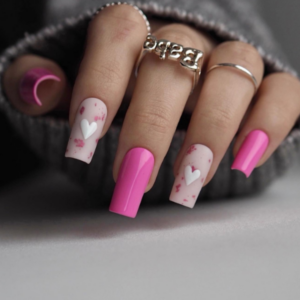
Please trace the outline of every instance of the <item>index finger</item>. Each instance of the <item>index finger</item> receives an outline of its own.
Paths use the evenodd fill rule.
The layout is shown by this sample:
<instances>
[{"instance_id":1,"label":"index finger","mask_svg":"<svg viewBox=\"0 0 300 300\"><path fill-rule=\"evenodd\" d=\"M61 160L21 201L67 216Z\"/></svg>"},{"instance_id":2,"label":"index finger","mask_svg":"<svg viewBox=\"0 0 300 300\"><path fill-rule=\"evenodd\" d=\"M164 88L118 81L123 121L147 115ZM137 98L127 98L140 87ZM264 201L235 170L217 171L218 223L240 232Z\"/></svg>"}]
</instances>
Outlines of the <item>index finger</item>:
<instances>
[{"instance_id":1,"label":"index finger","mask_svg":"<svg viewBox=\"0 0 300 300\"><path fill-rule=\"evenodd\" d=\"M90 163L98 141L105 133L109 127L120 105L123 98L137 57L143 41L147 33L147 28L143 19L139 13L131 5L117 5L107 8L99 13L92 21L89 27L85 52L74 87L70 110L70 122L73 126L65 157L71 157Z\"/></svg>"}]
</instances>

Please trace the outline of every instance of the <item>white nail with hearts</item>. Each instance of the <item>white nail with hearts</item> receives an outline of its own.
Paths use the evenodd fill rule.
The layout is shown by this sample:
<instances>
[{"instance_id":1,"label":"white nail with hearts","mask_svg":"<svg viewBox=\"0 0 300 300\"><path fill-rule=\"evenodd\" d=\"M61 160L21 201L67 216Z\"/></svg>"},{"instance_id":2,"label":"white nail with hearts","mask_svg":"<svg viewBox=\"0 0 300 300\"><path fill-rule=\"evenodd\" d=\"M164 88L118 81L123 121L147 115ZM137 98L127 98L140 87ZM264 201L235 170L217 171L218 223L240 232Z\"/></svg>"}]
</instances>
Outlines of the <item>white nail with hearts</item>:
<instances>
[{"instance_id":1,"label":"white nail with hearts","mask_svg":"<svg viewBox=\"0 0 300 300\"><path fill-rule=\"evenodd\" d=\"M94 134L97 129L97 124L96 122L92 122L90 125L89 123L86 119L82 119L81 124L81 129L85 140L89 138L90 136Z\"/></svg>"},{"instance_id":2,"label":"white nail with hearts","mask_svg":"<svg viewBox=\"0 0 300 300\"><path fill-rule=\"evenodd\" d=\"M197 170L192 171L192 167L189 165L188 164L185 168L185 181L187 185L189 185L199 178L201 174L200 170L195 169Z\"/></svg>"}]
</instances>

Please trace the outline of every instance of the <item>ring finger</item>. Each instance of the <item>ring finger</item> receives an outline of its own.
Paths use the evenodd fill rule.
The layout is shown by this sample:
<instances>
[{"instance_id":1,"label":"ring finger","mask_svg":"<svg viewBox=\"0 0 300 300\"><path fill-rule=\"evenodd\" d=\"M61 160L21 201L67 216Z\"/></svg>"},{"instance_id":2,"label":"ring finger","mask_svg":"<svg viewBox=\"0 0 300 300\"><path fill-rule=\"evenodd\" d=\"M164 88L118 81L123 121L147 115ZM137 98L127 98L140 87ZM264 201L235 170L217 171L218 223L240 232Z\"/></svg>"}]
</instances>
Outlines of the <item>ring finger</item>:
<instances>
[{"instance_id":1,"label":"ring finger","mask_svg":"<svg viewBox=\"0 0 300 300\"><path fill-rule=\"evenodd\" d=\"M202 187L211 179L215 172L229 145L237 131L244 115L251 101L255 90L252 82L249 77L239 70L229 67L225 67L215 69L208 73L205 80L196 106L191 118L186 137L180 152L176 160L174 167L174 171L177 175L170 196L170 200L179 204L192 208L194 205ZM241 42L235 41L233 42L225 42L216 47L213 52L208 63L208 69L217 64L224 63L233 63L242 66L251 72L257 80L258 86L262 79L264 69L262 60L258 52L252 45Z\"/></svg>"}]
</instances>

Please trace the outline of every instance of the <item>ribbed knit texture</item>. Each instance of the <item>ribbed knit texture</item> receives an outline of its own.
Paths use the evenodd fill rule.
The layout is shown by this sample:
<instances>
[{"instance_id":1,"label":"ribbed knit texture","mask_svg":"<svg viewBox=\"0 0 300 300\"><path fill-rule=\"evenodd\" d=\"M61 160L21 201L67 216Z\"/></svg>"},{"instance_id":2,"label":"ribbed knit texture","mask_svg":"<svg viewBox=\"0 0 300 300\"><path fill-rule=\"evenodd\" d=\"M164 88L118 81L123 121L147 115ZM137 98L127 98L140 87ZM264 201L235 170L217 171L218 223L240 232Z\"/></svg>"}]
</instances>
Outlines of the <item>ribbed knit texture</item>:
<instances>
[{"instance_id":1,"label":"ribbed knit texture","mask_svg":"<svg viewBox=\"0 0 300 300\"><path fill-rule=\"evenodd\" d=\"M32 117L20 113L12 106L4 93L1 84L0 89L0 108L6 115L11 124L19 134L26 142L40 157L64 171L74 180L83 186L92 195L103 201L109 201L113 192L114 184L112 176L112 166L117 147L118 138L121 126L117 119L112 125L108 132L99 142L91 164L87 165L80 161L65 158L64 155L70 131L67 119L61 119L50 116ZM296 75L295 71L289 66L284 56L274 41L270 32L248 1L234 0L226 1L220 0L186 1L164 0L159 3L151 2L133 2L147 14L167 18L174 21L188 23L198 28L208 30L222 41L229 40L241 40L252 44L258 49L264 60L267 73L282 71L286 71ZM88 24L96 8L83 13L79 16L65 19L62 23L46 27L37 33L26 37L5 51L0 58L0 74L1 80L4 71L15 58L24 53L32 53L43 56L56 61L65 71L70 81L74 82L78 66L80 62ZM300 153L300 129L298 124L272 156L263 166L255 170L248 180L243 173L229 169L233 160L231 147L227 152L211 182L203 190L200 197L213 198L247 194L261 190L287 169ZM181 129L176 132L169 150L163 163L154 187L151 191L145 194L144 201L154 202L167 200L173 183L174 178L172 170L174 161L184 138L185 130ZM99 0L99 6L107 2Z\"/></svg>"}]
</instances>

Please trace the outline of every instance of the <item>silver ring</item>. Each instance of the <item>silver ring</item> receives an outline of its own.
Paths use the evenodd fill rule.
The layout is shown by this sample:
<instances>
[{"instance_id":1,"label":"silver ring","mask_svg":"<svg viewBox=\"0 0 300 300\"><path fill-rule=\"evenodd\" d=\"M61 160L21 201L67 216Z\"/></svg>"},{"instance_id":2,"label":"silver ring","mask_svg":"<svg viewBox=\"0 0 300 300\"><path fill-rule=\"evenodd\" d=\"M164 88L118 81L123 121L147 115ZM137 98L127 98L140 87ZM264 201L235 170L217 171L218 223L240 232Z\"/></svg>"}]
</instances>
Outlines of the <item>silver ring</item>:
<instances>
[{"instance_id":1,"label":"silver ring","mask_svg":"<svg viewBox=\"0 0 300 300\"><path fill-rule=\"evenodd\" d=\"M193 82L190 94L192 93L200 77L203 58L204 53L197 49L188 47L184 47L180 44L171 42L167 40L163 39L157 40L155 36L148 34L147 36L135 65L135 76L138 77L138 72L139 66L144 56L148 53L153 52L158 55L160 59L164 60L167 58L175 61L179 61L181 66L193 72L194 74L193 78Z\"/></svg>"},{"instance_id":2,"label":"silver ring","mask_svg":"<svg viewBox=\"0 0 300 300\"><path fill-rule=\"evenodd\" d=\"M147 30L149 35L151 31L151 29L150 24L146 16L140 8L139 8L135 5L131 3L125 2L112 2L104 5L97 9L92 16L91 20L92 19L101 11L106 8L111 6L122 5L129 5L131 6L138 11L143 18L146 24Z\"/></svg>"},{"instance_id":3,"label":"silver ring","mask_svg":"<svg viewBox=\"0 0 300 300\"><path fill-rule=\"evenodd\" d=\"M247 69L239 65L231 63L221 63L219 64L213 65L206 73L206 74L214 69L221 67L232 67L237 69L243 72L250 78L254 85L255 91L256 93L258 86L257 81L253 74Z\"/></svg>"}]
</instances>

